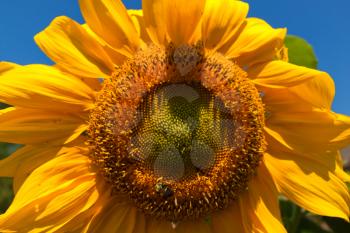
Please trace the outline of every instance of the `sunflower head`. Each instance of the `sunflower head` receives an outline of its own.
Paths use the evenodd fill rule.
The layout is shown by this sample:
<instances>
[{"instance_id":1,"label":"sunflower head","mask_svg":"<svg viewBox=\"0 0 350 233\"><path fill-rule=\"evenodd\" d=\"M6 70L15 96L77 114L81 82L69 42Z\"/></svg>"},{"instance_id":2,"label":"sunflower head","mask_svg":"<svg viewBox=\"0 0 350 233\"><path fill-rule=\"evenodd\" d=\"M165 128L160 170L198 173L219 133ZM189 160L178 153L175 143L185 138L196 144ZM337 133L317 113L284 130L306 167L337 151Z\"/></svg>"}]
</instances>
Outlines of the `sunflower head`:
<instances>
[{"instance_id":1,"label":"sunflower head","mask_svg":"<svg viewBox=\"0 0 350 233\"><path fill-rule=\"evenodd\" d=\"M348 219L350 212L350 195L343 181L350 181L349 177L341 168L339 149L350 144L350 119L346 116L333 113L330 109L334 94L334 85L328 74L288 63L288 53L283 45L286 29L274 29L264 21L256 18L247 18L248 4L241 1L207 0L142 0L142 10L127 10L120 0L79 0L86 24L82 25L64 16L56 18L49 27L34 37L40 48L55 62L54 66L36 65L20 66L10 63L0 63L0 101L12 106L0 111L0 141L25 145L7 159L0 161L0 176L14 176L15 198L12 205L0 218L0 232L49 232L180 233L197 232L215 233L286 232L281 222L278 197L282 194L308 210L318 214Z\"/></svg>"},{"instance_id":2,"label":"sunflower head","mask_svg":"<svg viewBox=\"0 0 350 233\"><path fill-rule=\"evenodd\" d=\"M110 79L105 81L91 116L89 129L92 152L91 157L100 168L106 179L113 187L114 193L126 193L145 214L176 222L181 220L198 218L208 215L212 212L224 208L233 201L247 188L248 182L259 164L265 145L262 129L264 125L264 112L262 103L257 90L249 81L245 72L234 63L215 53L207 56L203 50L203 46L199 43L195 45L174 46L172 43L165 47L151 46L137 53L114 72Z\"/></svg>"}]
</instances>

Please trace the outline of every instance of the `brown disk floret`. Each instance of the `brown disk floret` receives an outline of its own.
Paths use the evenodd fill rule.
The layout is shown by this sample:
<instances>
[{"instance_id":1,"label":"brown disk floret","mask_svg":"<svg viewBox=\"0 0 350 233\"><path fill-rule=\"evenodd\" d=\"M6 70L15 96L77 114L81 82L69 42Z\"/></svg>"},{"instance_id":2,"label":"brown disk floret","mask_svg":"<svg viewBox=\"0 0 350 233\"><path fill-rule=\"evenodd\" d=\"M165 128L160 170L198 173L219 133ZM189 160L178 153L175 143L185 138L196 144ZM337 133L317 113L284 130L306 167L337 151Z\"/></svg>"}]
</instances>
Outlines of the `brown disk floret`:
<instances>
[{"instance_id":1,"label":"brown disk floret","mask_svg":"<svg viewBox=\"0 0 350 233\"><path fill-rule=\"evenodd\" d=\"M192 46L181 46L176 48L170 44L167 48L152 46L139 52L115 71L110 79L105 80L91 115L89 130L90 139L89 143L92 149L91 158L100 168L107 181L112 185L114 193L126 193L145 214L175 222L187 219L194 219L206 216L212 212L224 208L238 197L248 186L248 182L255 172L265 148L265 142L262 130L264 126L264 109L257 90L247 77L246 73L234 63L216 53L206 56L200 44ZM198 102L189 103L179 98L167 97L164 93L173 93L180 88L184 88L198 93ZM188 121L190 114L198 124L191 125Z\"/></svg>"}]
</instances>

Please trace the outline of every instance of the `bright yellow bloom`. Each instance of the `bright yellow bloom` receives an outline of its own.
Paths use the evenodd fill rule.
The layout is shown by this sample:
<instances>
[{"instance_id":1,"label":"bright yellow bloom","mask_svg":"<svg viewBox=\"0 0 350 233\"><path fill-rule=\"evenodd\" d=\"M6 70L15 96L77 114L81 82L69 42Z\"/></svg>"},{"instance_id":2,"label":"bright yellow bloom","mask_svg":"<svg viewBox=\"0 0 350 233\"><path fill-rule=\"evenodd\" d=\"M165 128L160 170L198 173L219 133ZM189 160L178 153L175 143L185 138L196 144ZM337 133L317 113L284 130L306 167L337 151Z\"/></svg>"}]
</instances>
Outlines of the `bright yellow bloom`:
<instances>
[{"instance_id":1,"label":"bright yellow bloom","mask_svg":"<svg viewBox=\"0 0 350 233\"><path fill-rule=\"evenodd\" d=\"M343 171L339 151L350 144L350 118L330 111L335 90L331 77L326 73L290 64L281 55L286 29L272 29L263 19L247 18L248 4L238 1L143 0L142 10L126 10L120 0L80 0L80 6L87 24L81 25L66 17L58 17L42 32L35 37L37 44L56 64L52 66L40 65L21 66L6 62L0 63L0 101L12 106L0 111L0 141L25 145L0 163L0 176L14 177L15 199L5 214L0 216L0 232L58 232L141 233L196 232L215 233L286 232L281 222L277 196L282 194L300 206L316 214L349 219L350 197L344 181L350 181L350 177Z\"/></svg>"}]
</instances>

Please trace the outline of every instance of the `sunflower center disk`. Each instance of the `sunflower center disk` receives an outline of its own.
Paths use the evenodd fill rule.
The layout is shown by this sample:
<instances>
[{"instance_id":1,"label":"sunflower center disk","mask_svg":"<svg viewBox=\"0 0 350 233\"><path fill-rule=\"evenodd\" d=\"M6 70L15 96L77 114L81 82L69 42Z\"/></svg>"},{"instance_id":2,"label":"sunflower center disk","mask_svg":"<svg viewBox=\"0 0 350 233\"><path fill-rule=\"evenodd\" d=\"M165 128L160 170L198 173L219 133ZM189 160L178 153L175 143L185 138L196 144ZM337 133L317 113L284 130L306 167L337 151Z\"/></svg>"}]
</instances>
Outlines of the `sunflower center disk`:
<instances>
[{"instance_id":1,"label":"sunflower center disk","mask_svg":"<svg viewBox=\"0 0 350 233\"><path fill-rule=\"evenodd\" d=\"M264 122L264 111L258 92L247 78L245 73L234 63L217 54L206 57L200 46L186 46L175 48L171 45L164 49L152 46L138 53L115 72L111 78L105 81L103 89L99 93L95 108L91 114L89 133L92 159L99 168L114 192L127 194L145 214L175 222L187 219L194 219L207 216L214 211L224 208L236 199L248 186L249 179L254 175L265 147L262 129Z\"/></svg>"},{"instance_id":2,"label":"sunflower center disk","mask_svg":"<svg viewBox=\"0 0 350 233\"><path fill-rule=\"evenodd\" d=\"M216 161L215 160L220 158L220 154L227 152L236 146L234 140L235 126L231 116L220 100L209 93L209 91L202 87L196 87L185 84L172 84L160 87L148 95L139 110L139 114L138 119L142 119L138 128L134 133L131 139L130 156L140 163L140 165L146 168L162 181L166 182L181 181L192 179L199 175L203 175L209 173Z\"/></svg>"}]
</instances>

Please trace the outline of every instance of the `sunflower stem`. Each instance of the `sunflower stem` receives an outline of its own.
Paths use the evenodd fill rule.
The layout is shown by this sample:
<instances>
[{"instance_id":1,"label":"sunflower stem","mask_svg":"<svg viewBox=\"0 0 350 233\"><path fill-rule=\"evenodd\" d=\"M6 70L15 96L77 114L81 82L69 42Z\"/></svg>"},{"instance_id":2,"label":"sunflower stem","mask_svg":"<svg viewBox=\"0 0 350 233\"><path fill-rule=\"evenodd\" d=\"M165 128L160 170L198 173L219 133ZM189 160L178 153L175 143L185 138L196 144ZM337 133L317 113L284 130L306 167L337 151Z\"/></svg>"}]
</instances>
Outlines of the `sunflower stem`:
<instances>
[{"instance_id":1,"label":"sunflower stem","mask_svg":"<svg viewBox=\"0 0 350 233\"><path fill-rule=\"evenodd\" d=\"M293 211L290 222L291 224L289 226L288 233L296 233L298 229L300 222L304 214L304 213L303 209L296 205L294 205Z\"/></svg>"}]
</instances>

